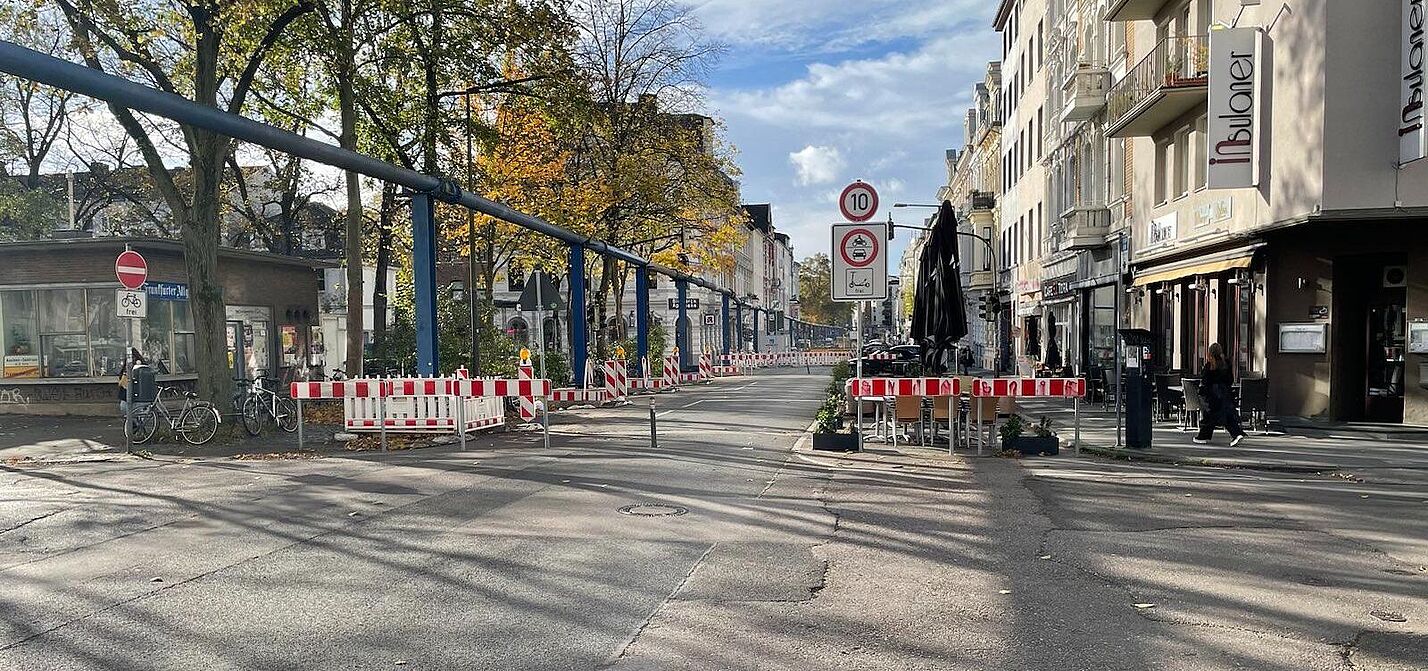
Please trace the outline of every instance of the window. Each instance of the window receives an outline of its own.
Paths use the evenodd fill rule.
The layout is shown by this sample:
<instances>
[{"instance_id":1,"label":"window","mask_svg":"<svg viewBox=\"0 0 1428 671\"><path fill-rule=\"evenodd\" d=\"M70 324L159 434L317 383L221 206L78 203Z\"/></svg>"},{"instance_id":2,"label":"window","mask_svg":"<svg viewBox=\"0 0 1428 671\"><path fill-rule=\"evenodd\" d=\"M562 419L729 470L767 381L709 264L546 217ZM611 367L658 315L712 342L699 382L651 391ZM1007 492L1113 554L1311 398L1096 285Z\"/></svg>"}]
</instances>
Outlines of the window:
<instances>
[{"instance_id":1,"label":"window","mask_svg":"<svg viewBox=\"0 0 1428 671\"><path fill-rule=\"evenodd\" d=\"M523 270L518 265L512 264L508 266L507 281L507 290L511 292L519 292L523 291L525 283L525 275Z\"/></svg>"},{"instance_id":2,"label":"window","mask_svg":"<svg viewBox=\"0 0 1428 671\"><path fill-rule=\"evenodd\" d=\"M659 288L660 275L657 273L651 272L647 273L648 277L648 288L652 290Z\"/></svg>"},{"instance_id":3,"label":"window","mask_svg":"<svg viewBox=\"0 0 1428 671\"><path fill-rule=\"evenodd\" d=\"M1189 163L1191 154L1190 147L1190 141L1191 129L1187 126L1177 131L1174 136L1174 161L1173 188L1171 192L1174 198L1181 198L1189 193L1189 174L1190 168Z\"/></svg>"},{"instance_id":4,"label":"window","mask_svg":"<svg viewBox=\"0 0 1428 671\"><path fill-rule=\"evenodd\" d=\"M1194 149L1193 156L1194 156L1193 173L1195 177L1194 185L1197 190L1206 188L1208 176L1207 135L1207 116L1202 116L1194 122L1194 130L1190 141Z\"/></svg>"},{"instance_id":5,"label":"window","mask_svg":"<svg viewBox=\"0 0 1428 671\"><path fill-rule=\"evenodd\" d=\"M983 271L988 271L992 270L992 259L989 257L985 257L982 265ZM983 227L983 237L990 241L992 237L992 227L988 226Z\"/></svg>"},{"instance_id":6,"label":"window","mask_svg":"<svg viewBox=\"0 0 1428 671\"><path fill-rule=\"evenodd\" d=\"M1126 141L1122 139L1112 139L1110 145L1110 197L1113 202L1125 195L1126 163Z\"/></svg>"},{"instance_id":7,"label":"window","mask_svg":"<svg viewBox=\"0 0 1428 671\"><path fill-rule=\"evenodd\" d=\"M1037 67L1039 70L1044 62L1043 41L1043 37L1044 19L1038 22L1036 38Z\"/></svg>"},{"instance_id":8,"label":"window","mask_svg":"<svg viewBox=\"0 0 1428 671\"><path fill-rule=\"evenodd\" d=\"M189 303L185 301L170 301L173 312L172 322L173 328L173 358L169 365L171 372L177 374L187 374L196 373L196 363L194 325Z\"/></svg>"},{"instance_id":9,"label":"window","mask_svg":"<svg viewBox=\"0 0 1428 671\"><path fill-rule=\"evenodd\" d=\"M515 317L509 323L507 329L508 334L516 344L524 346L529 344L529 327L523 318Z\"/></svg>"},{"instance_id":10,"label":"window","mask_svg":"<svg viewBox=\"0 0 1428 671\"><path fill-rule=\"evenodd\" d=\"M127 337L123 322L116 314L115 292L92 288L88 293L88 326L87 330L91 351L91 376L118 376L123 365L127 344Z\"/></svg>"},{"instance_id":11,"label":"window","mask_svg":"<svg viewBox=\"0 0 1428 671\"><path fill-rule=\"evenodd\" d=\"M59 289L39 291L41 349L43 373L44 377L82 377L88 375L90 369L85 317L85 293L83 289Z\"/></svg>"},{"instance_id":12,"label":"window","mask_svg":"<svg viewBox=\"0 0 1428 671\"><path fill-rule=\"evenodd\" d=\"M1156 144L1155 191L1154 195L1156 204L1163 204L1167 202L1170 191L1169 181L1172 177L1173 169L1173 147L1171 141L1163 141Z\"/></svg>"},{"instance_id":13,"label":"window","mask_svg":"<svg viewBox=\"0 0 1428 671\"><path fill-rule=\"evenodd\" d=\"M1043 135L1044 125L1044 106L1038 109L1036 124L1036 143L1037 159L1044 157Z\"/></svg>"},{"instance_id":14,"label":"window","mask_svg":"<svg viewBox=\"0 0 1428 671\"><path fill-rule=\"evenodd\" d=\"M0 378L40 377L39 353L36 343L38 334L34 293L30 291L0 291L0 342L3 365L0 369Z\"/></svg>"}]
</instances>

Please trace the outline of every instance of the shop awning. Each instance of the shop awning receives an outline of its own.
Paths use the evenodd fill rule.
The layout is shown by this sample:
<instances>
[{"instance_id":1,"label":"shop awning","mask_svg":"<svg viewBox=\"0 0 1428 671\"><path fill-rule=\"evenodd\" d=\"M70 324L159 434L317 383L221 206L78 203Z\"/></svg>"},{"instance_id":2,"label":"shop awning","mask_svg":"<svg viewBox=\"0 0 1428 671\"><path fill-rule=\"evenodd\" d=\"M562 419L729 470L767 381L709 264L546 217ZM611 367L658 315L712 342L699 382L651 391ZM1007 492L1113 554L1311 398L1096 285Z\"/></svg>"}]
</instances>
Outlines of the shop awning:
<instances>
[{"instance_id":1,"label":"shop awning","mask_svg":"<svg viewBox=\"0 0 1428 671\"><path fill-rule=\"evenodd\" d=\"M1154 266L1138 271L1134 281L1134 286L1143 286L1156 283L1176 280L1194 276L1212 274L1228 270L1249 268L1252 264L1254 254L1261 245L1255 245L1198 257L1162 266Z\"/></svg>"}]
</instances>

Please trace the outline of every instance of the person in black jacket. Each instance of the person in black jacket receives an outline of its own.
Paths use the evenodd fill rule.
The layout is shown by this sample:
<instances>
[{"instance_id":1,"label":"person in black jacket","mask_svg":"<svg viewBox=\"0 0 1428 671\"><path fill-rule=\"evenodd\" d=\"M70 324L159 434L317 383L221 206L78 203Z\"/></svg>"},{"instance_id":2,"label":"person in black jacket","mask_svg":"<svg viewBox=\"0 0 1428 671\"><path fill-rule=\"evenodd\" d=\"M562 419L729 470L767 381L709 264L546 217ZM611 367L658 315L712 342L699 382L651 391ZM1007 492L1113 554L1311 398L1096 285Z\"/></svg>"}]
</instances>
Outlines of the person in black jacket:
<instances>
[{"instance_id":1,"label":"person in black jacket","mask_svg":"<svg viewBox=\"0 0 1428 671\"><path fill-rule=\"evenodd\" d=\"M1210 346L1208 356L1203 365L1201 373L1200 391L1205 408L1200 423L1199 431L1193 441L1198 444L1205 444L1209 442L1217 425L1224 427L1231 436L1230 446L1236 446L1245 438L1245 433L1240 424L1238 415L1234 405L1232 390L1233 375L1224 356L1223 349L1219 343L1214 343Z\"/></svg>"}]
</instances>

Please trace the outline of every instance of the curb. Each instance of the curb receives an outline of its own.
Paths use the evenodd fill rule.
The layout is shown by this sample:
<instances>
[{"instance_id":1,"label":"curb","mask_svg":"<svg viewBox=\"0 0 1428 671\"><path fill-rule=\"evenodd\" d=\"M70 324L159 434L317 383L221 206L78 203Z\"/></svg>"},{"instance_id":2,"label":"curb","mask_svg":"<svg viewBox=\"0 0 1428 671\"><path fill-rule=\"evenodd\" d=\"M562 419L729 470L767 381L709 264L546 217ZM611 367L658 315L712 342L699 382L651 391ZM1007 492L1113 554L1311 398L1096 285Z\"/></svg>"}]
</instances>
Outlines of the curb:
<instances>
[{"instance_id":1,"label":"curb","mask_svg":"<svg viewBox=\"0 0 1428 671\"><path fill-rule=\"evenodd\" d=\"M1116 460L1174 465L1217 467L1289 473L1320 473L1346 471L1355 469L1335 464L1313 464L1293 465L1249 460L1208 458L1185 458L1137 450L1110 448L1084 443L1081 447L1084 453Z\"/></svg>"}]
</instances>

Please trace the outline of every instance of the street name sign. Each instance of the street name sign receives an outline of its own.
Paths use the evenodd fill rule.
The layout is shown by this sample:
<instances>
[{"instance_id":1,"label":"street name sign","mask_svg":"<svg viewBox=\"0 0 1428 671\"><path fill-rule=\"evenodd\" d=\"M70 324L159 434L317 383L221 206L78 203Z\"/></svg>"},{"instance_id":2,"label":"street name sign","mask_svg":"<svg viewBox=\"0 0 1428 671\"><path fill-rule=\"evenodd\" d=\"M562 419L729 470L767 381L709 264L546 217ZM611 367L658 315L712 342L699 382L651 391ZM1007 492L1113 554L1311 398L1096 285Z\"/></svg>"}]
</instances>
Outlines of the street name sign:
<instances>
[{"instance_id":1,"label":"street name sign","mask_svg":"<svg viewBox=\"0 0 1428 671\"><path fill-rule=\"evenodd\" d=\"M840 302L883 300L887 298L887 252L886 227L866 224L840 224L832 226L832 269L831 286L832 300Z\"/></svg>"},{"instance_id":2,"label":"street name sign","mask_svg":"<svg viewBox=\"0 0 1428 671\"><path fill-rule=\"evenodd\" d=\"M861 181L857 181L847 186L841 193L839 200L840 211L847 220L853 222L865 222L872 218L878 210L879 202L876 190L869 184Z\"/></svg>"},{"instance_id":3,"label":"street name sign","mask_svg":"<svg viewBox=\"0 0 1428 671\"><path fill-rule=\"evenodd\" d=\"M117 257L115 265L116 276L121 285L130 290L136 290L142 287L147 277L147 264L143 257L137 252L130 250L126 250Z\"/></svg>"}]
</instances>

